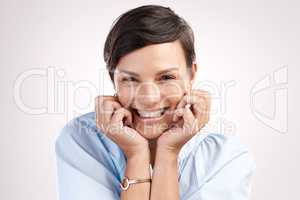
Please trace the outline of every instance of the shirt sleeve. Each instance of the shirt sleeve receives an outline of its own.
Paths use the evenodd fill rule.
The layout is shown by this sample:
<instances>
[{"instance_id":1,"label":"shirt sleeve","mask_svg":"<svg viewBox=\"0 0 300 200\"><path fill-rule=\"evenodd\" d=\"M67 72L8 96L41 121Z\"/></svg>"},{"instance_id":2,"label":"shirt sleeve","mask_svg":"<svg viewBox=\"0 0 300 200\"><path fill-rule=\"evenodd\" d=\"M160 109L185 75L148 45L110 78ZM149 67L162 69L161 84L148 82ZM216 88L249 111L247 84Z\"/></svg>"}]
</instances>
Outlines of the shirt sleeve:
<instances>
[{"instance_id":1,"label":"shirt sleeve","mask_svg":"<svg viewBox=\"0 0 300 200\"><path fill-rule=\"evenodd\" d=\"M100 152L99 158L95 158L88 150L81 141L87 141L86 137L92 137L93 134L85 132L89 129L80 125L78 127L78 123L70 123L63 128L56 140L55 146L57 166L58 194L60 200L97 200L101 199L110 200L115 200L119 199L117 188L118 188L118 180L111 169L108 161L109 159L105 151ZM85 139L80 140L80 137L85 137Z\"/></svg>"},{"instance_id":2,"label":"shirt sleeve","mask_svg":"<svg viewBox=\"0 0 300 200\"><path fill-rule=\"evenodd\" d=\"M250 198L251 184L251 178L255 169L255 164L253 159L248 150L233 136L226 136L219 134L211 134L205 138L194 155L195 160L194 164L195 168L195 176L198 177L197 183L197 187L182 197L185 200L218 200L222 199L231 200L247 200Z\"/></svg>"}]
</instances>

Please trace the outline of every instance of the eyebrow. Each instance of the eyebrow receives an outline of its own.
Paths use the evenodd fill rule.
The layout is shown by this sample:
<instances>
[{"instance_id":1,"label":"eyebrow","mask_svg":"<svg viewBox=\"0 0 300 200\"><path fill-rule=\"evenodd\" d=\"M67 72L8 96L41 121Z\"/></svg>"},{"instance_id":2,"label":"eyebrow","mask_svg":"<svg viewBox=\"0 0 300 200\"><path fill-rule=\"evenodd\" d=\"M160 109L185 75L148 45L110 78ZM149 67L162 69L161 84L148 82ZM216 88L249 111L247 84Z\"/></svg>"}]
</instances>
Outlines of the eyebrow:
<instances>
[{"instance_id":1,"label":"eyebrow","mask_svg":"<svg viewBox=\"0 0 300 200\"><path fill-rule=\"evenodd\" d=\"M171 71L176 70L178 70L178 68L176 67L170 67L172 68L165 69L160 71L155 74L158 75ZM117 71L125 73L135 76L139 76L139 74L137 74L137 73L126 70L119 70Z\"/></svg>"}]
</instances>

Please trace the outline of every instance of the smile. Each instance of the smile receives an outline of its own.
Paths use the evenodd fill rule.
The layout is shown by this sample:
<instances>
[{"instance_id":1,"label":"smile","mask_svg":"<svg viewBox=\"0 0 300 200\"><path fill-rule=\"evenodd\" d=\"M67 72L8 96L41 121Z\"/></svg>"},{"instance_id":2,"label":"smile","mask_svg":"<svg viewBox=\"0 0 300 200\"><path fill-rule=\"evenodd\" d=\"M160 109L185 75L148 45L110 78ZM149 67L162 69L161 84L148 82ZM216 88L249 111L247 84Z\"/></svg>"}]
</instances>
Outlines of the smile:
<instances>
[{"instance_id":1,"label":"smile","mask_svg":"<svg viewBox=\"0 0 300 200\"><path fill-rule=\"evenodd\" d=\"M159 120L162 119L167 112L164 112L170 107L167 107L153 111L148 111L133 109L134 112L136 116L138 116L139 119L146 122L154 122Z\"/></svg>"}]
</instances>

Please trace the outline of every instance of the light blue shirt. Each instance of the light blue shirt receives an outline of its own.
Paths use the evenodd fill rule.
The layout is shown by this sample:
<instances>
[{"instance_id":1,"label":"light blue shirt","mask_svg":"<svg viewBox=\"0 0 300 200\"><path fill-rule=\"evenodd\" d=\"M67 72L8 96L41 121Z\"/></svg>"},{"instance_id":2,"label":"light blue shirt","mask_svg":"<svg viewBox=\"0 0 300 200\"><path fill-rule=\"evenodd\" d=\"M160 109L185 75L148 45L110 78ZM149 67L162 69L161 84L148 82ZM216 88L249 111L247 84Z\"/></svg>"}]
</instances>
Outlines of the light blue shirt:
<instances>
[{"instance_id":1,"label":"light blue shirt","mask_svg":"<svg viewBox=\"0 0 300 200\"><path fill-rule=\"evenodd\" d=\"M56 141L56 151L58 182L58 191L60 200L115 200L119 199L121 190L119 184L124 174L126 163L126 158L120 148L111 140L97 129L95 125L95 113L91 112L75 118L69 122L61 131ZM180 200L244 200L249 199L251 176L255 168L255 164L247 149L238 140L235 136L224 135L216 133L204 134L201 133L196 135L183 146L178 157L178 170L180 194Z\"/></svg>"}]
</instances>

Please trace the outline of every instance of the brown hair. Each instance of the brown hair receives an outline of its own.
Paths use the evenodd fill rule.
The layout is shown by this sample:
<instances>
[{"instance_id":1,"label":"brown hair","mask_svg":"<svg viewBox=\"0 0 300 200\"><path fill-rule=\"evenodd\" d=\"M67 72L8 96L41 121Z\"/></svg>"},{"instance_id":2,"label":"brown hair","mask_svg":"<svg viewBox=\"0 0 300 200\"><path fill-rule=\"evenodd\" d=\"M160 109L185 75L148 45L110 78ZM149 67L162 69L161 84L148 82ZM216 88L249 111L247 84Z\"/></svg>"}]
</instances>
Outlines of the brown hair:
<instances>
[{"instance_id":1,"label":"brown hair","mask_svg":"<svg viewBox=\"0 0 300 200\"><path fill-rule=\"evenodd\" d=\"M149 45L176 41L174 40L179 40L185 54L187 67L191 67L195 58L194 41L194 35L192 29L185 20L180 17L172 10L170 8L157 5L146 5L132 9L123 14L116 19L106 39L104 47L104 58L111 80L114 81L114 72L118 62L121 57L135 50Z\"/></svg>"}]
</instances>

